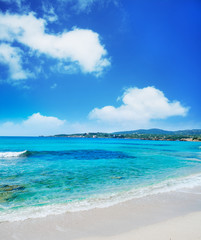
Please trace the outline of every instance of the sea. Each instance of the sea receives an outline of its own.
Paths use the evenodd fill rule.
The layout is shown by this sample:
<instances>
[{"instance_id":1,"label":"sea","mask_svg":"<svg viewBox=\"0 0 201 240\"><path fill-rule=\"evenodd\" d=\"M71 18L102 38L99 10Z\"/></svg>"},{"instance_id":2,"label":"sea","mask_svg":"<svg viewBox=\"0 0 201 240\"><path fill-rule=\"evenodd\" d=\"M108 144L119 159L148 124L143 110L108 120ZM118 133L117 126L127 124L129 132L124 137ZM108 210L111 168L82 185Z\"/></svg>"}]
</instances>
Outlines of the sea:
<instances>
[{"instance_id":1,"label":"sea","mask_svg":"<svg viewBox=\"0 0 201 240\"><path fill-rule=\"evenodd\" d=\"M104 208L129 200L177 190L185 188L192 188L197 186L201 186L201 142L157 141L126 139L114 139L51 137L0 137L0 222L10 221L10 222L34 218L44 217L51 215L88 210L95 208Z\"/></svg>"}]
</instances>

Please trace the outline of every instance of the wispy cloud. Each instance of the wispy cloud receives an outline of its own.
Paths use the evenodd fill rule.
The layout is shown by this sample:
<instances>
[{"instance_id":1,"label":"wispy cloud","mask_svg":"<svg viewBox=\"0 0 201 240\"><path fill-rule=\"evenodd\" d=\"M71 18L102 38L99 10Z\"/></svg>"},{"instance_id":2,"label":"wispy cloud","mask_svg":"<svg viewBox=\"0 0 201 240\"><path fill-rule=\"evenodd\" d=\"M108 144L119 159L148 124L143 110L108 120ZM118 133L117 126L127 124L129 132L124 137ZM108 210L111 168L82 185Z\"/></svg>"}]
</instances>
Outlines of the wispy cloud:
<instances>
[{"instance_id":1,"label":"wispy cloud","mask_svg":"<svg viewBox=\"0 0 201 240\"><path fill-rule=\"evenodd\" d=\"M90 12L92 7L96 5L103 6L107 5L111 3L115 4L113 5L118 5L119 0L59 0L59 3L67 4L71 4L73 10L77 12L78 13L86 12Z\"/></svg>"},{"instance_id":2,"label":"wispy cloud","mask_svg":"<svg viewBox=\"0 0 201 240\"><path fill-rule=\"evenodd\" d=\"M27 71L23 69L22 64L22 51L17 47L13 47L8 44L4 43L3 43L1 44L0 45L0 63L8 66L10 75L10 78L16 80L22 80L28 78L30 75L31 74Z\"/></svg>"},{"instance_id":3,"label":"wispy cloud","mask_svg":"<svg viewBox=\"0 0 201 240\"><path fill-rule=\"evenodd\" d=\"M42 7L44 14L44 19L48 20L50 22L54 22L58 20L58 16L56 15L55 10L53 6L49 4L45 4L43 1L42 6Z\"/></svg>"},{"instance_id":4,"label":"wispy cloud","mask_svg":"<svg viewBox=\"0 0 201 240\"><path fill-rule=\"evenodd\" d=\"M85 11L90 9L92 5L96 2L98 1L96 0L77 0L75 6L74 4L74 9L75 9L79 12Z\"/></svg>"}]
</instances>

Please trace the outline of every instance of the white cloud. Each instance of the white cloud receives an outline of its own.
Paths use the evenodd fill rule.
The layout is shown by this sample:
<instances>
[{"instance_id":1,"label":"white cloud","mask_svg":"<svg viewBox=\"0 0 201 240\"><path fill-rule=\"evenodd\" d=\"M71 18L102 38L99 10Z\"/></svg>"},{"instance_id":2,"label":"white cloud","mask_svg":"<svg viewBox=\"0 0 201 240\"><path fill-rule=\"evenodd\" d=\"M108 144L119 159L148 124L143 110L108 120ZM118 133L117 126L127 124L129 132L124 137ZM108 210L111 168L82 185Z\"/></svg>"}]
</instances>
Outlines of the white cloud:
<instances>
[{"instance_id":1,"label":"white cloud","mask_svg":"<svg viewBox=\"0 0 201 240\"><path fill-rule=\"evenodd\" d=\"M49 116L44 116L39 113L34 113L36 114L31 115L28 119L22 122L22 125L26 127L35 127L46 128L48 129L54 127L52 128L56 128L62 126L65 122L65 120L61 120L55 117Z\"/></svg>"},{"instance_id":2,"label":"white cloud","mask_svg":"<svg viewBox=\"0 0 201 240\"><path fill-rule=\"evenodd\" d=\"M92 30L75 28L70 31L65 31L62 33L55 34L51 33L48 33L47 25L47 21L43 19L39 18L39 20L32 12L27 15L22 15L14 14L14 15L7 13L6 14L0 13L0 41L6 41L12 43L15 41L29 48L37 53L44 54L49 57L54 58L65 63L76 63L80 68L82 72L87 73L93 73L97 75L101 74L104 68L110 65L110 63L107 57L107 52L104 47L100 42L98 33L93 32Z\"/></svg>"},{"instance_id":3,"label":"white cloud","mask_svg":"<svg viewBox=\"0 0 201 240\"><path fill-rule=\"evenodd\" d=\"M78 0L76 6L77 10L81 11L85 11L87 8L91 7L92 4L98 0Z\"/></svg>"},{"instance_id":4,"label":"white cloud","mask_svg":"<svg viewBox=\"0 0 201 240\"><path fill-rule=\"evenodd\" d=\"M26 79L31 74L27 71L23 70L22 63L22 52L19 48L10 46L11 45L3 43L1 44L0 45L0 63L7 65L9 69L10 75L11 78L15 80L24 79Z\"/></svg>"},{"instance_id":5,"label":"white cloud","mask_svg":"<svg viewBox=\"0 0 201 240\"><path fill-rule=\"evenodd\" d=\"M0 124L0 136L37 136L44 135L46 136L58 134L63 134L80 133L89 132L100 131L100 128L95 124L80 122L69 122L65 120L62 120L56 117L50 116L45 116L39 113L35 113L33 114L27 118L19 122L8 121Z\"/></svg>"},{"instance_id":6,"label":"white cloud","mask_svg":"<svg viewBox=\"0 0 201 240\"><path fill-rule=\"evenodd\" d=\"M175 129L175 130L187 128L192 128L196 125L193 123L195 125L187 125L180 122L180 125L176 124L175 126L171 125L167 128L167 124L162 126L158 121L157 125L153 125L153 123L147 122L145 123L143 118L139 122L135 119L129 119L122 116L121 115L121 119L115 119L112 117L108 120L108 118L101 119L107 122L99 122L98 125L96 121L78 122L69 122L65 120L62 120L56 117L50 116L45 116L39 113L34 113L26 119L19 122L8 121L0 124L0 136L35 136L46 135L46 136L58 134L70 134L74 133L95 132L113 132L123 130L129 130L136 129L141 127L146 128L161 127L170 130ZM188 111L180 105L180 107L184 109L182 113L180 109L176 111L174 110L178 107L172 103L168 103L174 105L170 107L172 108L178 115L184 115ZM120 121L120 124L116 124L116 121ZM119 115L115 115L116 117L120 117ZM113 124L108 124L108 121L110 122ZM118 111L119 108L114 108ZM94 118L96 116L90 116ZM92 110L91 114L94 112Z\"/></svg>"},{"instance_id":7,"label":"white cloud","mask_svg":"<svg viewBox=\"0 0 201 240\"><path fill-rule=\"evenodd\" d=\"M69 4L69 3L72 4L73 8L72 6L73 10L74 10L79 13L85 11L85 12L89 10L90 10L91 6L96 2L103 2L106 0L58 0L57 2L61 3L62 1L62 3Z\"/></svg>"},{"instance_id":8,"label":"white cloud","mask_svg":"<svg viewBox=\"0 0 201 240\"><path fill-rule=\"evenodd\" d=\"M43 135L55 134L62 130L62 129L66 123L66 121L65 120L61 120L55 117L49 116L44 116L39 113L35 113L27 118L27 119L22 121L19 123L10 122L10 121L4 123L0 125L0 136L27 136L31 135L32 136Z\"/></svg>"},{"instance_id":9,"label":"white cloud","mask_svg":"<svg viewBox=\"0 0 201 240\"><path fill-rule=\"evenodd\" d=\"M42 8L44 12L44 18L48 20L50 22L54 22L58 20L58 16L56 15L55 10L53 7L54 6L49 6L49 3L47 6L43 1L42 4Z\"/></svg>"},{"instance_id":10,"label":"white cloud","mask_svg":"<svg viewBox=\"0 0 201 240\"><path fill-rule=\"evenodd\" d=\"M102 108L96 108L91 111L89 115L90 119L97 119L105 122L116 123L123 123L125 127L127 123L134 123L141 126L149 124L150 120L165 119L172 116L185 116L188 111L188 107L183 107L179 101L170 101L165 97L163 92L153 87L147 87L142 89L136 88L130 88L126 90L121 98L122 102L123 102L121 106L117 107L111 106L106 106Z\"/></svg>"}]
</instances>

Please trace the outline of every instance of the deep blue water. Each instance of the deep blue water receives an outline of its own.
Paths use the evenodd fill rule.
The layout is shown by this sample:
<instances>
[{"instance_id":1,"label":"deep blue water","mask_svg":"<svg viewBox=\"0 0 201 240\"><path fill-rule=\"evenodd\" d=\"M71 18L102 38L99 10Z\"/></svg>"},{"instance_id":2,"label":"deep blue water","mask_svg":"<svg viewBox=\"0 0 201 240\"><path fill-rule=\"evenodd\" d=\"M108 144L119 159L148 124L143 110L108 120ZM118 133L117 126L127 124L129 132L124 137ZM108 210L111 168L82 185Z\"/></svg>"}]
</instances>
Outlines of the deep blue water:
<instances>
[{"instance_id":1,"label":"deep blue water","mask_svg":"<svg viewBox=\"0 0 201 240\"><path fill-rule=\"evenodd\" d=\"M142 140L115 139L58 138L28 137L0 137L0 221L12 221L22 219L29 217L37 217L60 213L67 211L77 211L91 208L108 206L125 200L165 191L174 190L184 187L192 187L201 184L201 143L197 142L146 141Z\"/></svg>"}]
</instances>

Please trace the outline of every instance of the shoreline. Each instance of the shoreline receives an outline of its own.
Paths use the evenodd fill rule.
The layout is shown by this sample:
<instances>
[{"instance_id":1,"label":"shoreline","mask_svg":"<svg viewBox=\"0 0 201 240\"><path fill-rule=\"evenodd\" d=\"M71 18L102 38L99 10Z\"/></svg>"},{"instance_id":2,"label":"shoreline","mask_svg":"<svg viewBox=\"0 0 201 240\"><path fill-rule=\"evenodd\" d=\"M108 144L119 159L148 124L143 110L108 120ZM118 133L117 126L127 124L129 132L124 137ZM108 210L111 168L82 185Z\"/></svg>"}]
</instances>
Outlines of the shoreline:
<instances>
[{"instance_id":1,"label":"shoreline","mask_svg":"<svg viewBox=\"0 0 201 240\"><path fill-rule=\"evenodd\" d=\"M2 217L0 214L0 223L8 222L25 221L28 219L36 219L45 218L53 215L57 216L58 215L89 211L96 209L103 209L115 206L129 202L137 202L141 199L151 198L155 196L159 196L166 193L168 195L169 193L179 191L183 189L187 189L190 191L197 187L201 186L201 173L195 173L190 175L165 180L161 182L138 188L132 188L126 191L122 191L110 194L96 196L96 198L90 198L79 201L64 203L51 204L45 205L39 205L32 207L17 209L9 213L3 212ZM193 161L199 161L194 159Z\"/></svg>"},{"instance_id":2,"label":"shoreline","mask_svg":"<svg viewBox=\"0 0 201 240\"><path fill-rule=\"evenodd\" d=\"M201 239L201 232L197 226L197 220L200 227L201 217L201 187L195 187L197 188L190 189L184 188L180 190L167 193L162 193L151 196L143 197L139 199L135 199L106 208L93 209L86 211L47 216L46 218L31 219L15 222L6 222L0 223L0 237L5 240L16 239L24 240L41 239L47 240L62 239L81 239L85 240L100 239L133 239L134 235L138 239L147 239L142 237L148 236L150 240L163 239L172 240L176 239L181 240L190 239L190 238L178 238L178 236L189 236L185 231L194 233L191 239L197 239ZM162 238L157 238L156 234L161 230L163 233L158 235ZM173 232L177 238L173 237ZM166 236L169 232L170 236ZM185 223L188 223L186 227Z\"/></svg>"},{"instance_id":3,"label":"shoreline","mask_svg":"<svg viewBox=\"0 0 201 240\"><path fill-rule=\"evenodd\" d=\"M139 138L125 137L121 138L123 137L92 137L76 136L37 136L39 137L50 138L48 137L57 138L73 138L77 139L75 138L82 139L122 139L133 140L137 140L154 141L169 141L176 142L174 141L185 142L199 142L200 144L201 140L190 138L174 139L176 140L170 139L166 139L160 138L156 139L144 138Z\"/></svg>"}]
</instances>

